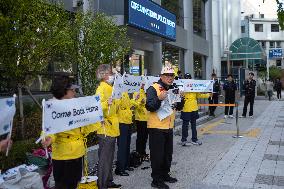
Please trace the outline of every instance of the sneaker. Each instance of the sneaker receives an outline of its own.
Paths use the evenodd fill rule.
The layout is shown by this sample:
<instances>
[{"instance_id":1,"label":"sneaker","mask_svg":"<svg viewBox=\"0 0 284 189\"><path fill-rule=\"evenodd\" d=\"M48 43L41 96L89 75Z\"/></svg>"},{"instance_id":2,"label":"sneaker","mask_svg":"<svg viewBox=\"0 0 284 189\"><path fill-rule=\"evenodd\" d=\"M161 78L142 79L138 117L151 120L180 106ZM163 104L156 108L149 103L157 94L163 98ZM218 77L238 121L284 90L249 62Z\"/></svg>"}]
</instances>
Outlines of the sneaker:
<instances>
[{"instance_id":1,"label":"sneaker","mask_svg":"<svg viewBox=\"0 0 284 189\"><path fill-rule=\"evenodd\" d=\"M107 188L110 189L117 189L121 188L122 185L120 184L116 184L113 182L110 184L109 184Z\"/></svg>"},{"instance_id":2,"label":"sneaker","mask_svg":"<svg viewBox=\"0 0 284 189\"><path fill-rule=\"evenodd\" d=\"M202 142L198 140L197 141L193 142L195 141L191 141L191 144L196 145L202 145Z\"/></svg>"},{"instance_id":3,"label":"sneaker","mask_svg":"<svg viewBox=\"0 0 284 189\"><path fill-rule=\"evenodd\" d=\"M121 171L115 170L115 174L121 176L129 176L129 174L125 171Z\"/></svg>"},{"instance_id":4,"label":"sneaker","mask_svg":"<svg viewBox=\"0 0 284 189\"><path fill-rule=\"evenodd\" d=\"M130 167L127 167L126 170L129 171L134 171L134 168Z\"/></svg>"},{"instance_id":5,"label":"sneaker","mask_svg":"<svg viewBox=\"0 0 284 189\"><path fill-rule=\"evenodd\" d=\"M254 117L253 116L249 116L249 118L253 119Z\"/></svg>"},{"instance_id":6,"label":"sneaker","mask_svg":"<svg viewBox=\"0 0 284 189\"><path fill-rule=\"evenodd\" d=\"M162 189L169 189L169 186L163 182L153 181L152 180L151 186L155 188Z\"/></svg>"},{"instance_id":7,"label":"sneaker","mask_svg":"<svg viewBox=\"0 0 284 189\"><path fill-rule=\"evenodd\" d=\"M229 117L226 115L225 114L224 119L227 119Z\"/></svg>"},{"instance_id":8,"label":"sneaker","mask_svg":"<svg viewBox=\"0 0 284 189\"><path fill-rule=\"evenodd\" d=\"M246 116L239 116L239 118L246 118Z\"/></svg>"},{"instance_id":9,"label":"sneaker","mask_svg":"<svg viewBox=\"0 0 284 189\"><path fill-rule=\"evenodd\" d=\"M176 178L172 177L169 175L165 177L164 178L164 182L175 183L178 181Z\"/></svg>"},{"instance_id":10,"label":"sneaker","mask_svg":"<svg viewBox=\"0 0 284 189\"><path fill-rule=\"evenodd\" d=\"M233 115L229 115L229 118L233 119L235 117Z\"/></svg>"},{"instance_id":11,"label":"sneaker","mask_svg":"<svg viewBox=\"0 0 284 189\"><path fill-rule=\"evenodd\" d=\"M184 141L180 143L182 147L183 146L191 146L191 142L188 141Z\"/></svg>"}]
</instances>

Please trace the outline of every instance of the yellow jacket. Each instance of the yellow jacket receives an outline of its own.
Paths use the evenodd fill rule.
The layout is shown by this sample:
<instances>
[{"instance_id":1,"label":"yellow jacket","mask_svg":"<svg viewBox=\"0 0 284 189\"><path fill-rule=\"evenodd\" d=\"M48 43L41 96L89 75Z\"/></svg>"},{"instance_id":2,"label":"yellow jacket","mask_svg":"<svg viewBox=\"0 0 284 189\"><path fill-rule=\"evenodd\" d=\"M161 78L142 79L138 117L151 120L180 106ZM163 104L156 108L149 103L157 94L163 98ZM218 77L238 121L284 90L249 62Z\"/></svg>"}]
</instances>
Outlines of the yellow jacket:
<instances>
[{"instance_id":1,"label":"yellow jacket","mask_svg":"<svg viewBox=\"0 0 284 189\"><path fill-rule=\"evenodd\" d=\"M81 157L85 155L86 151L86 150L83 139L90 133L95 131L100 127L100 123L96 123L98 124L92 124L84 127L78 128L68 131L51 135L48 135L51 137L52 141L52 159L57 160L67 160L76 159Z\"/></svg>"},{"instance_id":2,"label":"yellow jacket","mask_svg":"<svg viewBox=\"0 0 284 189\"><path fill-rule=\"evenodd\" d=\"M113 100L112 104L109 109L108 100L112 94L112 86L107 83L102 81L98 87L96 91L96 95L100 95L101 103L104 116L104 125L101 126L100 129L98 129L97 133L100 134L112 137L116 137L120 135L119 128L118 116L117 113L119 104L119 100Z\"/></svg>"},{"instance_id":3,"label":"yellow jacket","mask_svg":"<svg viewBox=\"0 0 284 189\"><path fill-rule=\"evenodd\" d=\"M148 117L147 127L149 128L164 129L172 129L174 125L175 115L175 111L173 111L173 113L171 115L160 121L160 120L156 112L149 112ZM157 96L159 96L164 89L161 88L160 84L156 83L152 85L155 89L157 93Z\"/></svg>"},{"instance_id":4,"label":"yellow jacket","mask_svg":"<svg viewBox=\"0 0 284 189\"><path fill-rule=\"evenodd\" d=\"M198 106L197 99L200 98L209 98L210 94L203 94L199 93L187 92L188 93L184 93L184 98L185 102L184 107L182 111L185 112L191 112L196 111L198 110Z\"/></svg>"},{"instance_id":5,"label":"yellow jacket","mask_svg":"<svg viewBox=\"0 0 284 189\"><path fill-rule=\"evenodd\" d=\"M127 92L123 92L120 100L120 104L118 108L118 117L119 123L122 123L129 124L133 123L132 119L133 115L133 111L131 109L133 105L134 107L134 100L129 98L129 96Z\"/></svg>"},{"instance_id":6,"label":"yellow jacket","mask_svg":"<svg viewBox=\"0 0 284 189\"><path fill-rule=\"evenodd\" d=\"M148 117L148 112L145 106L146 102L146 95L144 90L142 89L140 89L140 93L136 92L133 94L133 99L135 100L135 110L134 113L135 111L135 120L142 121L147 121ZM139 96L138 100L136 100L135 99L137 98L138 94ZM141 101L145 100L144 101L144 102Z\"/></svg>"}]
</instances>

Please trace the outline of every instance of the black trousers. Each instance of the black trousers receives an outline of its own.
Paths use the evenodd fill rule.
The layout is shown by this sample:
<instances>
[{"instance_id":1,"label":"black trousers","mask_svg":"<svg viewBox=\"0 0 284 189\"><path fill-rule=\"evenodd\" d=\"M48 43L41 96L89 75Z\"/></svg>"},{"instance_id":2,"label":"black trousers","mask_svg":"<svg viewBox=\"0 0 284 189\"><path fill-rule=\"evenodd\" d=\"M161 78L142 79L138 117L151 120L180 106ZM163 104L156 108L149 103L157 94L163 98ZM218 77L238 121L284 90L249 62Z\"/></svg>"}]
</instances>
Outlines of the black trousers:
<instances>
[{"instance_id":1,"label":"black trousers","mask_svg":"<svg viewBox=\"0 0 284 189\"><path fill-rule=\"evenodd\" d=\"M250 107L249 116L253 116L253 112L254 98L256 97L252 96L245 96L243 111L243 112L242 116L246 116L247 112L247 107L249 103L250 105Z\"/></svg>"},{"instance_id":2,"label":"black trousers","mask_svg":"<svg viewBox=\"0 0 284 189\"><path fill-rule=\"evenodd\" d=\"M52 160L53 168L53 174L55 182L55 189L76 189L79 182L80 182L82 175L82 167L83 159L81 156L81 158L69 160Z\"/></svg>"},{"instance_id":3,"label":"black trousers","mask_svg":"<svg viewBox=\"0 0 284 189\"><path fill-rule=\"evenodd\" d=\"M218 104L218 96L217 95L213 95L212 98L207 99L209 100L209 104ZM209 111L210 115L214 115L215 109L216 111L216 106L209 106Z\"/></svg>"},{"instance_id":4,"label":"black trousers","mask_svg":"<svg viewBox=\"0 0 284 189\"><path fill-rule=\"evenodd\" d=\"M120 123L119 125L120 133L120 137L119 135L117 145L118 145L117 156L117 165L116 170L119 171L125 171L125 170L129 165L130 152L131 136L131 125L129 124Z\"/></svg>"},{"instance_id":5,"label":"black trousers","mask_svg":"<svg viewBox=\"0 0 284 189\"><path fill-rule=\"evenodd\" d=\"M233 115L233 111L234 107L232 106L228 107L230 106L226 106L225 109L225 115ZM235 98L225 97L225 104L235 104Z\"/></svg>"},{"instance_id":6,"label":"black trousers","mask_svg":"<svg viewBox=\"0 0 284 189\"><path fill-rule=\"evenodd\" d=\"M166 130L158 129L154 129L150 128L152 129L148 129L149 133L149 138L150 156L152 172L151 177L152 175L153 181L159 182L163 182L164 178L168 176L169 174L172 160L173 148L173 130L171 129Z\"/></svg>"},{"instance_id":7,"label":"black trousers","mask_svg":"<svg viewBox=\"0 0 284 189\"><path fill-rule=\"evenodd\" d=\"M194 142L198 141L197 136L196 121L199 117L198 111L194 111L192 112L182 112L181 115L181 119L183 120L182 127L182 137L181 142L183 142L187 141L188 133L189 121L191 125L192 136L191 139Z\"/></svg>"},{"instance_id":8,"label":"black trousers","mask_svg":"<svg viewBox=\"0 0 284 189\"><path fill-rule=\"evenodd\" d=\"M146 147L148 138L148 134L147 123L146 121L138 121L137 119L136 123L137 131L136 150L140 155L146 155Z\"/></svg>"},{"instance_id":9,"label":"black trousers","mask_svg":"<svg viewBox=\"0 0 284 189\"><path fill-rule=\"evenodd\" d=\"M280 99L281 99L281 90L277 90L277 98Z\"/></svg>"}]
</instances>

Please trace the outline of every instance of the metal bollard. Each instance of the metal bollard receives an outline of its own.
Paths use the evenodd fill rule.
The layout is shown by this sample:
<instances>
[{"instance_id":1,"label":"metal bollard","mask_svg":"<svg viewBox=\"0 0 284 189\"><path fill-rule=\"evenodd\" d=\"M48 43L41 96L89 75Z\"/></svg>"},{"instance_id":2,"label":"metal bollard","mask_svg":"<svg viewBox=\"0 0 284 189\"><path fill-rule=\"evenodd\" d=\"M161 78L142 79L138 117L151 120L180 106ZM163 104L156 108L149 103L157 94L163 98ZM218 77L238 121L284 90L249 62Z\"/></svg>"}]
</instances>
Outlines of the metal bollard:
<instances>
[{"instance_id":1,"label":"metal bollard","mask_svg":"<svg viewBox=\"0 0 284 189\"><path fill-rule=\"evenodd\" d=\"M231 137L236 138L242 138L244 137L240 135L240 132L238 120L239 116L238 115L238 102L236 102L236 120L237 134Z\"/></svg>"}]
</instances>

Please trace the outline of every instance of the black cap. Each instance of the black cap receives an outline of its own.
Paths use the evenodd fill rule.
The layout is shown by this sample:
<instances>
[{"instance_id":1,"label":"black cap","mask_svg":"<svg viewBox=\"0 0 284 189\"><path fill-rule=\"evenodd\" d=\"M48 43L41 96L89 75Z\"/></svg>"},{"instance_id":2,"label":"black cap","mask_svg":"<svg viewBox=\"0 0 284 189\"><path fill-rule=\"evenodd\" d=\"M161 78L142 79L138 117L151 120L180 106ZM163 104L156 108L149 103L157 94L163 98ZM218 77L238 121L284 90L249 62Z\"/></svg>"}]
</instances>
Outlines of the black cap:
<instances>
[{"instance_id":1,"label":"black cap","mask_svg":"<svg viewBox=\"0 0 284 189\"><path fill-rule=\"evenodd\" d=\"M191 74L187 73L184 75L185 80L186 79L192 79Z\"/></svg>"},{"instance_id":2,"label":"black cap","mask_svg":"<svg viewBox=\"0 0 284 189\"><path fill-rule=\"evenodd\" d=\"M248 74L254 76L254 74L255 73L251 72Z\"/></svg>"}]
</instances>

